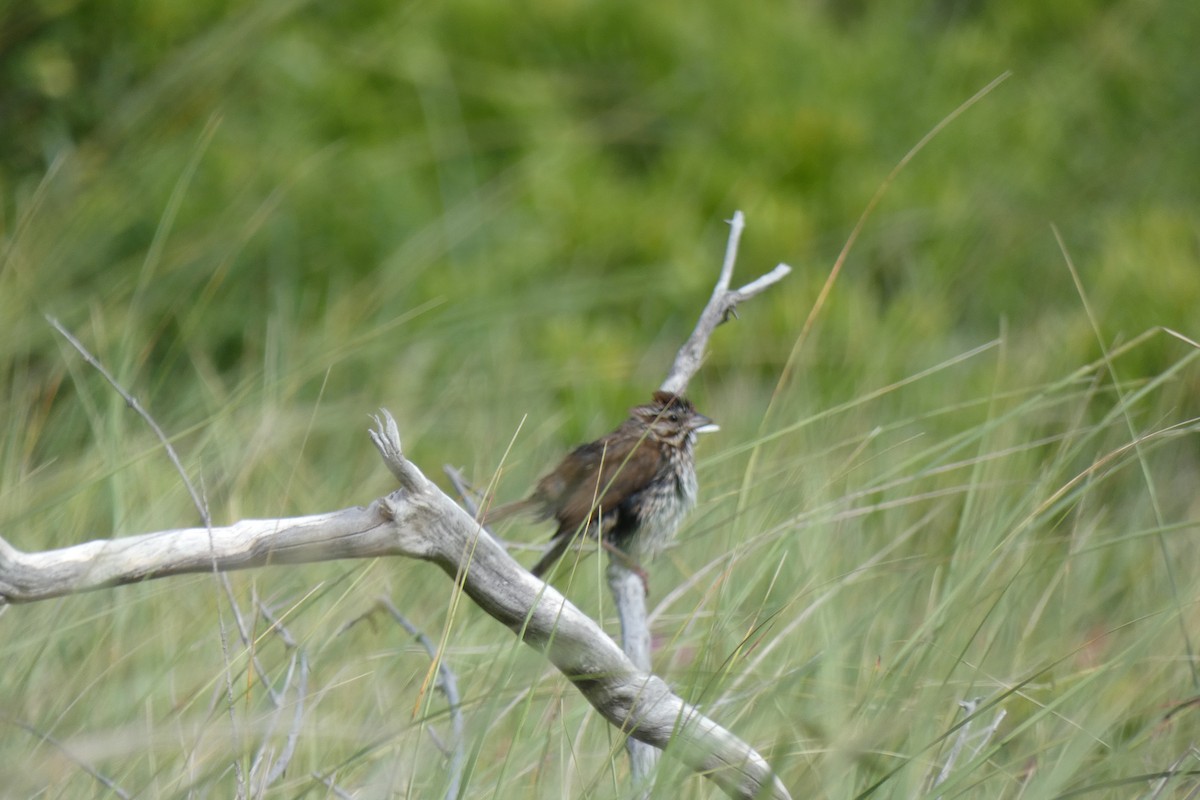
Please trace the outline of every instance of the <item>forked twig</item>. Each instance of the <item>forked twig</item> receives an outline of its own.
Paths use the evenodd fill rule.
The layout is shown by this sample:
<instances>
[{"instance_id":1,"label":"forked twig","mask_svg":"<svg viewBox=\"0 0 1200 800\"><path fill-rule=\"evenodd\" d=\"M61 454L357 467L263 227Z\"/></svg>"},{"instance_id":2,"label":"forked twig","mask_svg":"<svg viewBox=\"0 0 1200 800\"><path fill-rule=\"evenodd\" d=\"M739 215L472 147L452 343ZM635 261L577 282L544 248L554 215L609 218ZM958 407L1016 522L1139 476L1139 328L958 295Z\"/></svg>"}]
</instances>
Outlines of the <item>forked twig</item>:
<instances>
[{"instance_id":1,"label":"forked twig","mask_svg":"<svg viewBox=\"0 0 1200 800\"><path fill-rule=\"evenodd\" d=\"M735 315L738 304L755 296L781 280L791 272L791 267L783 263L778 264L774 269L736 290L729 290L741 235L745 227L745 217L740 210L735 212L730 222L730 232L721 270L709 301L701 313L693 332L679 350L660 388L664 391L680 394L686 393L688 384L702 364L709 339L716 328Z\"/></svg>"}]
</instances>

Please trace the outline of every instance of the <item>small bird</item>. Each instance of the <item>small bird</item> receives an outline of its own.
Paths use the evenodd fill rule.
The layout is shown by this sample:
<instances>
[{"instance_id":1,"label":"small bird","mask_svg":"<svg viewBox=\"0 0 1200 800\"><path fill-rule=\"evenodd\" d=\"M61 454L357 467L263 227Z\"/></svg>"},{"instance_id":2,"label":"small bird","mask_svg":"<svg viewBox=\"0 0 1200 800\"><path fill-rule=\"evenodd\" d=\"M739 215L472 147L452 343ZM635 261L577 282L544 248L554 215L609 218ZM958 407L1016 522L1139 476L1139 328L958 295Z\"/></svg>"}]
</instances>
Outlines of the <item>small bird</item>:
<instances>
[{"instance_id":1,"label":"small bird","mask_svg":"<svg viewBox=\"0 0 1200 800\"><path fill-rule=\"evenodd\" d=\"M547 551L530 570L541 577L561 556L579 535L598 537L603 545L637 564L658 554L671 542L684 516L696 504L697 482L693 449L698 433L718 430L718 426L683 396L658 390L650 403L632 408L628 419L606 436L573 449L555 469L540 479L528 498L491 509L484 517L489 524L528 511L543 519L554 519L558 525Z\"/></svg>"}]
</instances>

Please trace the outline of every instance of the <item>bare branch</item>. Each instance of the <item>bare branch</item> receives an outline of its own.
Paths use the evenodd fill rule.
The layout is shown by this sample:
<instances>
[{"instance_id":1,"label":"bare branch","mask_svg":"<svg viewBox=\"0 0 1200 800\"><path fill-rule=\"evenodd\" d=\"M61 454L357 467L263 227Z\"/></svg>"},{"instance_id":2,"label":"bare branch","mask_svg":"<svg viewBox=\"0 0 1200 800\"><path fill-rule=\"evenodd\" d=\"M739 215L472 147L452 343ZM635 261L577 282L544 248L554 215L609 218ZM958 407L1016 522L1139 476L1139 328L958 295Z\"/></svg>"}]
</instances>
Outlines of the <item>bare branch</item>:
<instances>
[{"instance_id":1,"label":"bare branch","mask_svg":"<svg viewBox=\"0 0 1200 800\"><path fill-rule=\"evenodd\" d=\"M399 482L403 490L419 494L424 492L432 485L425 476L403 457L397 424L391 414L386 409L382 409L383 420L378 416L373 417L377 426L368 433L383 458L386 465Z\"/></svg>"},{"instance_id":2,"label":"bare branch","mask_svg":"<svg viewBox=\"0 0 1200 800\"><path fill-rule=\"evenodd\" d=\"M688 385L702 363L709 339L716 327L736 315L736 308L739 303L758 294L790 273L792 267L781 263L770 272L736 290L729 290L740 238L745 225L744 216L741 211L736 211L730 221L730 232L722 268L711 298L701 314L695 329L678 353L660 388L665 391L681 394L685 393Z\"/></svg>"},{"instance_id":3,"label":"bare branch","mask_svg":"<svg viewBox=\"0 0 1200 800\"><path fill-rule=\"evenodd\" d=\"M606 577L620 623L622 650L637 669L647 672L651 670L651 638L646 606L646 588L642 576L615 557L610 556ZM631 775L639 800L648 799L652 776L659 759L660 750L630 735L624 744L630 760Z\"/></svg>"},{"instance_id":4,"label":"bare branch","mask_svg":"<svg viewBox=\"0 0 1200 800\"><path fill-rule=\"evenodd\" d=\"M726 250L718 280L713 293L713 300L718 299L725 294L731 282L737 256L741 235L745 227L745 220L744 215L740 210L736 210L728 222L730 229Z\"/></svg>"},{"instance_id":5,"label":"bare branch","mask_svg":"<svg viewBox=\"0 0 1200 800\"><path fill-rule=\"evenodd\" d=\"M309 665L307 652L301 648L298 652L298 675L296 687L296 705L294 710L292 724L289 730L284 749L266 779L266 786L270 786L283 777L293 757L301 729L307 693L307 683L309 672Z\"/></svg>"},{"instance_id":6,"label":"bare branch","mask_svg":"<svg viewBox=\"0 0 1200 800\"><path fill-rule=\"evenodd\" d=\"M752 298L783 278L791 272L791 267L781 263L770 271L740 288L730 293L733 304Z\"/></svg>"},{"instance_id":7,"label":"bare branch","mask_svg":"<svg viewBox=\"0 0 1200 800\"><path fill-rule=\"evenodd\" d=\"M297 643L294 637L278 618L270 606L258 600L257 604L260 613L263 618L270 626L269 630L279 637L286 648L293 649L297 647Z\"/></svg>"},{"instance_id":8,"label":"bare branch","mask_svg":"<svg viewBox=\"0 0 1200 800\"><path fill-rule=\"evenodd\" d=\"M460 470L449 464L443 465L443 471L460 497L464 508L473 516L479 517L479 505L467 481Z\"/></svg>"},{"instance_id":9,"label":"bare branch","mask_svg":"<svg viewBox=\"0 0 1200 800\"><path fill-rule=\"evenodd\" d=\"M296 678L296 700L291 723L283 750L271 766L270 770L263 780L259 788L260 793L280 779L284 774L293 757L302 727L307 689L309 666L307 654L303 648L299 648L292 658L277 705L277 710L271 725L272 730L282 711L282 696L291 684L294 674ZM297 649L297 642L290 632L267 605L261 601L258 605L262 616L271 625L270 630L274 632L288 649ZM265 752L265 742L254 767L260 769L259 763L267 763L260 760ZM251 784L256 770L252 769ZM274 690L268 685L268 690L274 695Z\"/></svg>"},{"instance_id":10,"label":"bare branch","mask_svg":"<svg viewBox=\"0 0 1200 800\"><path fill-rule=\"evenodd\" d=\"M287 519L245 520L226 527L178 529L108 540L97 540L56 550L28 553L21 552L0 540L0 603L24 603L171 575L212 571L214 565L222 571L295 563L309 563L338 559L408 554L397 542L381 501L369 507Z\"/></svg>"}]
</instances>

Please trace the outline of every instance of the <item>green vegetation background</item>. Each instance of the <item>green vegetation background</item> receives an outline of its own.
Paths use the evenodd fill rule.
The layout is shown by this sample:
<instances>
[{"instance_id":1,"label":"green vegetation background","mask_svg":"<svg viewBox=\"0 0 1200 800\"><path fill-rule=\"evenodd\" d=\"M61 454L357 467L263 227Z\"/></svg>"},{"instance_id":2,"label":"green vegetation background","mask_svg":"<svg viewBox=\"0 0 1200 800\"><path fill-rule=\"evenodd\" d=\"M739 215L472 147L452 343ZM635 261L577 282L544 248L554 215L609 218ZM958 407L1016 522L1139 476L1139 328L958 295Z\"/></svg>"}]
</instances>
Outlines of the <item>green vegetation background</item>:
<instances>
[{"instance_id":1,"label":"green vegetation background","mask_svg":"<svg viewBox=\"0 0 1200 800\"><path fill-rule=\"evenodd\" d=\"M485 484L503 463L497 495L514 498L569 445L604 432L655 387L710 291L734 208L748 215L738 277L748 279L785 260L797 271L720 330L691 394L724 429L700 445L702 503L676 548L653 566L658 673L767 755L797 797L932 797L1181 796L1196 785L1198 639L1197 348L1164 330L1198 339L1200 298L1200 5L1191 0L833 3L256 3L39 1L0 9L0 536L26 551L197 523L196 511L149 431L43 320L50 313L79 335L170 432L218 522L319 512L366 502L391 488L363 432L377 406L395 413L411 456L433 477L447 461ZM448 768L429 731L447 735L445 700L419 691L429 663L412 639L377 614L341 633L385 594L444 648L466 704L467 797L619 797L628 793L619 740L541 660L473 607L448 616L451 583L424 564L389 561L264 570L231 577L242 607L264 598L283 617L313 666L295 761L263 797L326 797L322 775L368 796L442 797ZM215 579L199 575L0 610L0 792L13 797L106 796L86 764L138 797L231 796L234 762L285 744ZM807 341L797 338L824 280L867 202L909 149L961 103L1006 71L1012 75L941 132L900 174L868 221ZM595 558L563 584L584 609L609 621ZM715 789L666 762L656 790L661 797L712 797ZM291 653L257 621L254 651L280 682ZM536 542L546 531L515 526L505 536ZM958 701L984 701L969 729ZM1077 266L1086 306L1051 226ZM977 737L952 759L960 729ZM990 740L978 733L1006 713Z\"/></svg>"}]
</instances>

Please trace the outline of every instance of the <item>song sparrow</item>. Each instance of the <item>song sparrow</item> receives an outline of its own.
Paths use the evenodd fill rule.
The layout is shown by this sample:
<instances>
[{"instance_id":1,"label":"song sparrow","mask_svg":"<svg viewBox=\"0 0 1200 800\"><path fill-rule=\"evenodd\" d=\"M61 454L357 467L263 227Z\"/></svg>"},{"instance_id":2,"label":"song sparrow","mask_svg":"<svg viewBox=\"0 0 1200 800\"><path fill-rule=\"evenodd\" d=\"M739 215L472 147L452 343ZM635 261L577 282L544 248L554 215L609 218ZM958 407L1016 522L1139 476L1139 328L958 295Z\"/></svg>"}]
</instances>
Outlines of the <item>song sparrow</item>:
<instances>
[{"instance_id":1,"label":"song sparrow","mask_svg":"<svg viewBox=\"0 0 1200 800\"><path fill-rule=\"evenodd\" d=\"M558 525L547 551L530 570L540 577L562 556L571 542L581 535L599 537L605 546L625 554L637 564L654 556L669 544L685 514L695 505L697 493L693 448L697 433L718 429L711 419L697 412L689 399L658 390L650 403L632 408L630 417L610 434L572 450L554 470L540 479L529 498L492 509L484 516L488 523L530 510L543 519L554 518Z\"/></svg>"}]
</instances>

